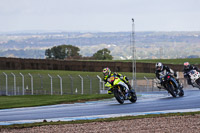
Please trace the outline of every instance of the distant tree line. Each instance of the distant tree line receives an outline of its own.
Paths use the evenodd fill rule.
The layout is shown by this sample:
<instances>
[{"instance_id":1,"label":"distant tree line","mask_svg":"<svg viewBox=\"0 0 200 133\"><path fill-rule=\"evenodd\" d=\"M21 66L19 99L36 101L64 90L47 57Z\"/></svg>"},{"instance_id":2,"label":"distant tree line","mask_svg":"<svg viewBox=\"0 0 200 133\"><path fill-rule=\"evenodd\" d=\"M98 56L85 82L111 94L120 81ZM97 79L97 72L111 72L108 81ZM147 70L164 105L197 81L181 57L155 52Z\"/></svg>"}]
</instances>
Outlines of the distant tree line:
<instances>
[{"instance_id":1,"label":"distant tree line","mask_svg":"<svg viewBox=\"0 0 200 133\"><path fill-rule=\"evenodd\" d=\"M90 57L83 57L83 56L79 54L80 50L78 47L70 45L68 45L62 44L64 45L55 46L51 48L45 50L45 54L46 58L51 59L86 59L103 60L112 60L113 58L113 56L111 54L110 50L109 50L106 48L99 50Z\"/></svg>"}]
</instances>

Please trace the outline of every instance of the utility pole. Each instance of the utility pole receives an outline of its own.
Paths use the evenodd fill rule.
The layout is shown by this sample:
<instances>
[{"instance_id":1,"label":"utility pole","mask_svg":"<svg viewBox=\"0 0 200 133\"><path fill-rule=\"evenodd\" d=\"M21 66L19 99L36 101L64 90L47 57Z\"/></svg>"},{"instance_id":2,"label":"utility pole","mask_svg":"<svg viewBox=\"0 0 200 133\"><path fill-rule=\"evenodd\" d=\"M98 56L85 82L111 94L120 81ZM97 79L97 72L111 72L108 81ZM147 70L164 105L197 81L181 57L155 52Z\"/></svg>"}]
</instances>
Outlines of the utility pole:
<instances>
[{"instance_id":1,"label":"utility pole","mask_svg":"<svg viewBox=\"0 0 200 133\"><path fill-rule=\"evenodd\" d=\"M136 56L135 41L135 31L134 26L135 28L134 24L134 20L132 17L132 66L133 80L132 85L134 90L135 88L136 90Z\"/></svg>"}]
</instances>

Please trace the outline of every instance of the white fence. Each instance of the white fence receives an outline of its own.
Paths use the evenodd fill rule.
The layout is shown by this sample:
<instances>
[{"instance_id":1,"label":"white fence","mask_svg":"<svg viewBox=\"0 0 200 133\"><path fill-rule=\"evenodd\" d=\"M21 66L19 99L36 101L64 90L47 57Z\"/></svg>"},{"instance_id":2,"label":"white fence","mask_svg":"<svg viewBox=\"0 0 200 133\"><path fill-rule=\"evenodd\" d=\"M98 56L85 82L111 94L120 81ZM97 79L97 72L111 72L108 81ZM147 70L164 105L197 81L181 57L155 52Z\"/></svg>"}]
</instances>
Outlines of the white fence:
<instances>
[{"instance_id":1,"label":"white fence","mask_svg":"<svg viewBox=\"0 0 200 133\"><path fill-rule=\"evenodd\" d=\"M66 75L62 76L58 75L54 75L46 74L48 75L34 74L29 74L31 73L26 74L18 73L20 74L8 73L3 72L0 76L0 95L46 95L46 94L50 95L54 95L75 94L97 94L101 92L102 81L98 75L96 76L85 76L77 75L79 76Z\"/></svg>"},{"instance_id":2,"label":"white fence","mask_svg":"<svg viewBox=\"0 0 200 133\"><path fill-rule=\"evenodd\" d=\"M88 76L90 75L85 76L77 75L79 76L67 75L54 75L46 74L48 75L34 74L29 74L31 73L25 74L20 73L16 74L12 73L7 73L3 72L0 76L0 95L56 95L77 94L92 94L107 93L107 88L105 88L104 83L101 78L101 77L97 75L95 76ZM138 92L159 91L159 90L156 86L153 79L149 79L145 77L142 79L137 79L136 86L136 92ZM128 81L132 82L132 78Z\"/></svg>"}]
</instances>

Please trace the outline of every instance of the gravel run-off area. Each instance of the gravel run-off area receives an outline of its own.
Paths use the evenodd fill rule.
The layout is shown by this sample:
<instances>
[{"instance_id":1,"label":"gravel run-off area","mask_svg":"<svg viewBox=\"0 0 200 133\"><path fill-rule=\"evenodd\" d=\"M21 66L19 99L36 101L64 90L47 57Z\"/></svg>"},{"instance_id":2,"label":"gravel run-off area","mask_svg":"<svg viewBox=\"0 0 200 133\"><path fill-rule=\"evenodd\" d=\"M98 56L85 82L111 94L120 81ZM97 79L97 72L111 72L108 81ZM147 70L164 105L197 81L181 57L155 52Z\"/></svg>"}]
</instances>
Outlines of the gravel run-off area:
<instances>
[{"instance_id":1,"label":"gravel run-off area","mask_svg":"<svg viewBox=\"0 0 200 133\"><path fill-rule=\"evenodd\" d=\"M0 132L7 133L40 133L56 133L54 132L61 133L200 133L200 114L195 114L197 115L176 116L165 117L145 118L141 119L123 120L108 122L96 122L80 124L75 124L55 125L43 126L30 128L16 129L1 129Z\"/></svg>"}]
</instances>

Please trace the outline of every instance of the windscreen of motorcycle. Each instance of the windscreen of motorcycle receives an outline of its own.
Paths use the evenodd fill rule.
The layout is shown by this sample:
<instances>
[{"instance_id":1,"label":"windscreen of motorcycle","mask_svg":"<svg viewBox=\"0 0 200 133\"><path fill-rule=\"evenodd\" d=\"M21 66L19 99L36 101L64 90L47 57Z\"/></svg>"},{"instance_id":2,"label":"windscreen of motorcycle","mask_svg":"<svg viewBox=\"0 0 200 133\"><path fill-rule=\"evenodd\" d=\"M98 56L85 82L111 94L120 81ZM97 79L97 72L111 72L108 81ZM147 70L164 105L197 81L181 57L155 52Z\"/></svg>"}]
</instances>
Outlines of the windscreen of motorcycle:
<instances>
[{"instance_id":1,"label":"windscreen of motorcycle","mask_svg":"<svg viewBox=\"0 0 200 133\"><path fill-rule=\"evenodd\" d=\"M167 73L167 71L165 70L160 72L159 73L160 76L165 76Z\"/></svg>"}]
</instances>

